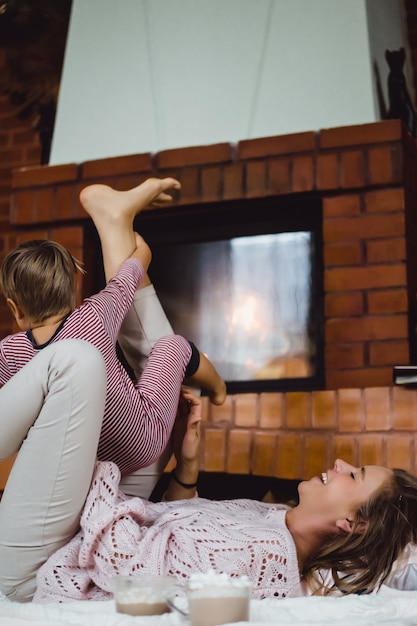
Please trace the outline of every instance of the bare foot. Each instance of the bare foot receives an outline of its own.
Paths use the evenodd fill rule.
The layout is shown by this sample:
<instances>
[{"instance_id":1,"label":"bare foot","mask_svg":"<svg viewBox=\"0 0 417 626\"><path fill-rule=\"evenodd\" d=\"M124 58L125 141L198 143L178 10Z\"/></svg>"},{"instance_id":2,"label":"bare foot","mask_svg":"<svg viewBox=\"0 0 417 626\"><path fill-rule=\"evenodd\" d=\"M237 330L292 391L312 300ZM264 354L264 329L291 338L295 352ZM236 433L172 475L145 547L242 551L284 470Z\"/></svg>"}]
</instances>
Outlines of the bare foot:
<instances>
[{"instance_id":1,"label":"bare foot","mask_svg":"<svg viewBox=\"0 0 417 626\"><path fill-rule=\"evenodd\" d=\"M221 405L225 402L227 395L227 390L225 382L222 379L215 391L209 391L208 396L211 403L215 405Z\"/></svg>"},{"instance_id":2,"label":"bare foot","mask_svg":"<svg viewBox=\"0 0 417 626\"><path fill-rule=\"evenodd\" d=\"M218 373L213 364L203 352L199 351L200 358L197 370L188 379L188 383L195 384L206 390L210 401L212 404L219 405L223 404L227 396L227 391L225 382Z\"/></svg>"},{"instance_id":3,"label":"bare foot","mask_svg":"<svg viewBox=\"0 0 417 626\"><path fill-rule=\"evenodd\" d=\"M200 377L196 375L193 375L185 380L184 384L196 385L204 389L205 389L210 402L215 405L222 405L225 401L227 397L227 390L226 383L219 377L215 384L210 380L210 384L206 381L202 381Z\"/></svg>"},{"instance_id":4,"label":"bare foot","mask_svg":"<svg viewBox=\"0 0 417 626\"><path fill-rule=\"evenodd\" d=\"M180 188L180 183L172 178L159 179L151 178L140 185L127 191L118 191L108 186L99 184L91 185L83 189L80 194L80 202L87 213L91 216L99 235L102 249L105 274L107 282L114 276L123 262L135 251L136 245L133 224L136 214L152 202L158 205L165 204L172 199L167 191ZM145 262L144 267L146 272L147 266Z\"/></svg>"},{"instance_id":5,"label":"bare foot","mask_svg":"<svg viewBox=\"0 0 417 626\"><path fill-rule=\"evenodd\" d=\"M106 185L96 184L85 187L80 193L80 201L85 211L90 215L99 231L102 225L113 225L120 221L124 223L133 225L134 218L141 210L150 204L161 206L171 201L172 197L166 192L171 189L180 189L180 182L172 178L159 179L155 178L149 178L140 185L126 191L118 191Z\"/></svg>"}]
</instances>

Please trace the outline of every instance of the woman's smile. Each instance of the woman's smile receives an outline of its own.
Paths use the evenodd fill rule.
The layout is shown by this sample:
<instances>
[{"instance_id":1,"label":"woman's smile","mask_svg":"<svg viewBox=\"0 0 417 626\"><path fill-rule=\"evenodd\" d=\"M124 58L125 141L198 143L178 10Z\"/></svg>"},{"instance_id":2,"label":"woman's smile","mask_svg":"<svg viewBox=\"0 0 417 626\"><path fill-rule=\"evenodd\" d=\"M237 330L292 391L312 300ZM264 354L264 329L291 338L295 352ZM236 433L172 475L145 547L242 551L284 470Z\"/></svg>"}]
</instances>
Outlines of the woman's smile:
<instances>
[{"instance_id":1,"label":"woman's smile","mask_svg":"<svg viewBox=\"0 0 417 626\"><path fill-rule=\"evenodd\" d=\"M299 486L300 504L307 507L310 513L336 520L345 517L352 517L359 506L373 495L391 475L391 470L378 466L371 466L355 467L340 459L336 459L333 467L310 480L301 482Z\"/></svg>"}]
</instances>

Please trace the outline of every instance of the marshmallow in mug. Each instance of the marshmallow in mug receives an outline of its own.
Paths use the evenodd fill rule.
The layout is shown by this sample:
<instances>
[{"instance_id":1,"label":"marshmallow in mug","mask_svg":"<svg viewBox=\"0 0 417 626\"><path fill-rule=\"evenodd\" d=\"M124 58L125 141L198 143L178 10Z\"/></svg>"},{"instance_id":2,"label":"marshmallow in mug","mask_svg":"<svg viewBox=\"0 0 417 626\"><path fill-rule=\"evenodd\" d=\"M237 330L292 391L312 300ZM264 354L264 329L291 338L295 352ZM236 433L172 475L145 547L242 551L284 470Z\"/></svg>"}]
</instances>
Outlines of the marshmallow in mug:
<instances>
[{"instance_id":1,"label":"marshmallow in mug","mask_svg":"<svg viewBox=\"0 0 417 626\"><path fill-rule=\"evenodd\" d=\"M210 569L207 573L195 573L190 575L187 585L188 589L192 593L194 597L198 596L198 590L203 590L205 598L209 595L218 596L221 588L221 595L234 595L238 596L247 594L247 589L252 587L248 577L245 575L238 577L231 577L225 573L217 573Z\"/></svg>"},{"instance_id":2,"label":"marshmallow in mug","mask_svg":"<svg viewBox=\"0 0 417 626\"><path fill-rule=\"evenodd\" d=\"M116 576L113 580L113 589L117 612L132 615L159 615L169 611L167 603L168 598L174 591L176 584L176 579L172 576L160 576L134 575L132 576Z\"/></svg>"},{"instance_id":3,"label":"marshmallow in mug","mask_svg":"<svg viewBox=\"0 0 417 626\"><path fill-rule=\"evenodd\" d=\"M247 576L238 577L230 577L226 574L220 574L210 571L205 574L192 574L187 583L187 596L191 626L215 626L232 622L247 621L249 617L249 607L251 591L251 585Z\"/></svg>"}]
</instances>

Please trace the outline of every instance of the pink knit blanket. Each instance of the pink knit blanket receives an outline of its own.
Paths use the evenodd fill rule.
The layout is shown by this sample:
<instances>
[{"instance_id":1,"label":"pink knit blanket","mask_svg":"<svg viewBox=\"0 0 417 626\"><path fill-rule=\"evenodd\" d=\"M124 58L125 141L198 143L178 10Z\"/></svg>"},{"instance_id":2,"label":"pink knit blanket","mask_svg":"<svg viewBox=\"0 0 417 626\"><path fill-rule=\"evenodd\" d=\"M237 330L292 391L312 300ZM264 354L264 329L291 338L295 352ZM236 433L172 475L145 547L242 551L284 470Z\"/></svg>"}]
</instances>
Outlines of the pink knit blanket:
<instances>
[{"instance_id":1,"label":"pink knit blanket","mask_svg":"<svg viewBox=\"0 0 417 626\"><path fill-rule=\"evenodd\" d=\"M110 598L112 579L115 575L154 574L172 574L184 583L192 572L206 572L211 569L234 576L247 575L252 582L254 598L298 596L303 595L299 578L295 545L285 523L286 507L261 503L253 500L212 501L199 498L174 502L153 503L137 498L127 498L118 491L120 472L115 464L107 462L98 462L81 521L81 530L71 541L51 556L38 572L38 585L34 602L65 602L79 600L105 600Z\"/></svg>"}]
</instances>

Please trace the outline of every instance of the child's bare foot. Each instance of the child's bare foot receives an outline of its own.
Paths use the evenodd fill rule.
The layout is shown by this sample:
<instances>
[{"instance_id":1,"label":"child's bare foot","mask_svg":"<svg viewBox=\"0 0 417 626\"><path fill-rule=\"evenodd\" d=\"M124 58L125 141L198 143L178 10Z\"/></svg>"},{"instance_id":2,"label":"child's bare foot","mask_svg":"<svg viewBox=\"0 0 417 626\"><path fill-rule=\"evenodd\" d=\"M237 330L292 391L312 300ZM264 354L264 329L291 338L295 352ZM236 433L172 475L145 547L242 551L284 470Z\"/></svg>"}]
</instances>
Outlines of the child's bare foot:
<instances>
[{"instance_id":1,"label":"child's bare foot","mask_svg":"<svg viewBox=\"0 0 417 626\"><path fill-rule=\"evenodd\" d=\"M217 405L223 404L227 396L227 389L224 381L216 370L214 366L204 353L200 351L200 360L199 365L195 373L187 379L187 383L194 385L197 385L206 390L208 396L211 403Z\"/></svg>"},{"instance_id":2,"label":"child's bare foot","mask_svg":"<svg viewBox=\"0 0 417 626\"><path fill-rule=\"evenodd\" d=\"M159 179L155 178L149 178L140 185L126 191L118 191L106 185L96 184L85 187L80 193L80 201L86 212L90 215L99 231L101 225L111 226L119 222L132 225L135 217L141 210L150 204L161 206L171 201L172 197L167 191L180 188L180 183L172 178Z\"/></svg>"},{"instance_id":3,"label":"child's bare foot","mask_svg":"<svg viewBox=\"0 0 417 626\"><path fill-rule=\"evenodd\" d=\"M225 402L227 395L227 391L225 381L221 380L218 387L213 391L208 392L208 396L211 403L215 405L221 405Z\"/></svg>"}]
</instances>

